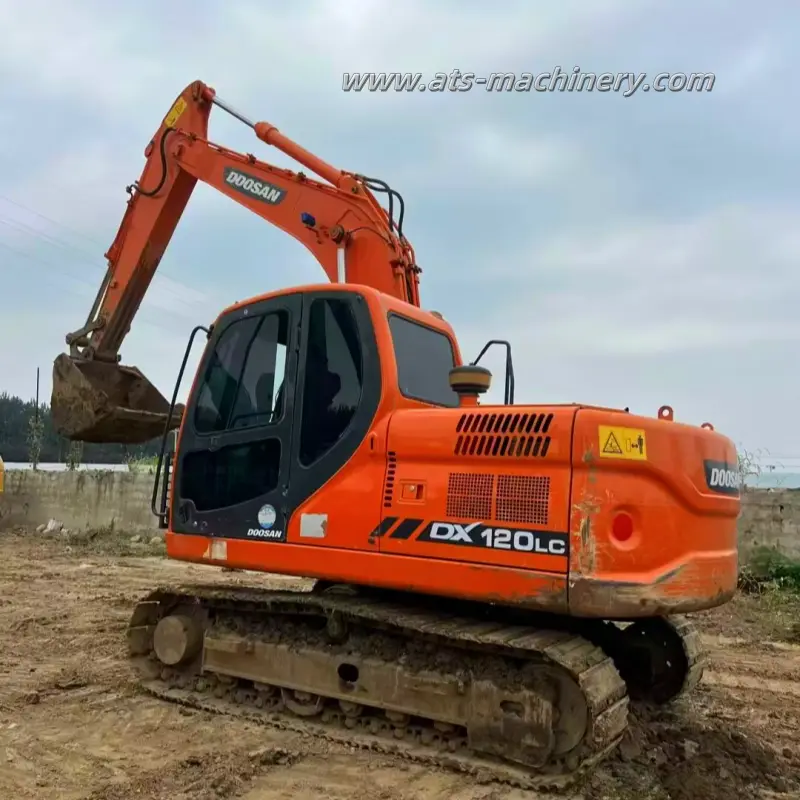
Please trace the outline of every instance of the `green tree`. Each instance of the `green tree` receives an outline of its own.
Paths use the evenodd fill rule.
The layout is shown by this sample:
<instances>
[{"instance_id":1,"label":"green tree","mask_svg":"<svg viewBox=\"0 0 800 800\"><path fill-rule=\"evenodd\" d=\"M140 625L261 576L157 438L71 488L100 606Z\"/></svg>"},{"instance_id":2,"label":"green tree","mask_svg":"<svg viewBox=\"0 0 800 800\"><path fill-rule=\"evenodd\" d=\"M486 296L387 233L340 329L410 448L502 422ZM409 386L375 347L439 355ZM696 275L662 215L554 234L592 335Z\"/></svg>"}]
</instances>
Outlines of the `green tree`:
<instances>
[{"instance_id":1,"label":"green tree","mask_svg":"<svg viewBox=\"0 0 800 800\"><path fill-rule=\"evenodd\" d=\"M0 454L5 462L66 463L70 458L71 441L57 435L53 428L48 404L40 404L37 423L36 405L34 401L25 401L6 392L0 392ZM121 464L133 459L149 458L158 454L160 446L160 437L143 445L137 446L86 443L80 448L72 448L72 462L80 451L80 463Z\"/></svg>"},{"instance_id":2,"label":"green tree","mask_svg":"<svg viewBox=\"0 0 800 800\"><path fill-rule=\"evenodd\" d=\"M34 409L34 414L28 418L28 435L27 439L28 447L28 459L32 465L33 469L37 469L38 465L40 461L44 430L43 421L40 415L36 413L36 409Z\"/></svg>"}]
</instances>

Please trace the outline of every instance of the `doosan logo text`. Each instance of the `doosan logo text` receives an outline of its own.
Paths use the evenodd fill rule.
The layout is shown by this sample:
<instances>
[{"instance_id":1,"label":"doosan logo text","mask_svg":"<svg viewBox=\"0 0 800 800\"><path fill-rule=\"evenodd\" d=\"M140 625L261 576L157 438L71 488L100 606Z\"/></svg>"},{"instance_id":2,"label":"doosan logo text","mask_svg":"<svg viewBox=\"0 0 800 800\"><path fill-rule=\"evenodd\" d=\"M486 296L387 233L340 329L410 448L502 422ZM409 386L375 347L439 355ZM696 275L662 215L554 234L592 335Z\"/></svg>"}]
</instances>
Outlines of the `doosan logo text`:
<instances>
[{"instance_id":1,"label":"doosan logo text","mask_svg":"<svg viewBox=\"0 0 800 800\"><path fill-rule=\"evenodd\" d=\"M708 483L712 487L738 488L739 484L739 475L736 471L728 469L712 468Z\"/></svg>"},{"instance_id":2,"label":"doosan logo text","mask_svg":"<svg viewBox=\"0 0 800 800\"><path fill-rule=\"evenodd\" d=\"M283 530L266 530L258 528L252 528L247 530L247 536L257 538L273 540L283 540Z\"/></svg>"},{"instance_id":3,"label":"doosan logo text","mask_svg":"<svg viewBox=\"0 0 800 800\"><path fill-rule=\"evenodd\" d=\"M224 172L224 180L227 185L246 195L270 204L276 205L284 199L286 192L280 188L231 167L225 167Z\"/></svg>"},{"instance_id":4,"label":"doosan logo text","mask_svg":"<svg viewBox=\"0 0 800 800\"><path fill-rule=\"evenodd\" d=\"M734 496L738 496L740 491L741 483L741 477L738 465L724 461L706 460L704 464L706 483L709 489L714 492Z\"/></svg>"}]
</instances>

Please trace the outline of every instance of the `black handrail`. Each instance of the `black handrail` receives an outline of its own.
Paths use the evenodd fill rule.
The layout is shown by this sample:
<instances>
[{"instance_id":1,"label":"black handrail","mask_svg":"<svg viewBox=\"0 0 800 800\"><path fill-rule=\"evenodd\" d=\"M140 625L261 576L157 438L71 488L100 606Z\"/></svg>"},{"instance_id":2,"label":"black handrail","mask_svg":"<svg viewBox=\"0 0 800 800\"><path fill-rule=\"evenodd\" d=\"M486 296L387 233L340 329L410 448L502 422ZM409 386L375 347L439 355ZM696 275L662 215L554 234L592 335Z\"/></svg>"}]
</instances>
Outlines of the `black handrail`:
<instances>
[{"instance_id":1,"label":"black handrail","mask_svg":"<svg viewBox=\"0 0 800 800\"><path fill-rule=\"evenodd\" d=\"M156 468L151 505L151 512L164 524L166 513L166 483L169 466L165 472L165 481L162 499L164 507L159 511L156 506L158 495L159 481L164 460L167 440L170 430L170 424L177 399L177 395L196 334L201 330L205 332L207 340L211 334L211 328L199 325L192 330L183 358L175 384L166 420Z\"/></svg>"},{"instance_id":2,"label":"black handrail","mask_svg":"<svg viewBox=\"0 0 800 800\"><path fill-rule=\"evenodd\" d=\"M477 364L491 346L496 344L506 347L506 371L504 393L504 405L514 405L515 383L512 354L510 342L506 340L490 340L485 345L475 360L471 362L473 366Z\"/></svg>"}]
</instances>

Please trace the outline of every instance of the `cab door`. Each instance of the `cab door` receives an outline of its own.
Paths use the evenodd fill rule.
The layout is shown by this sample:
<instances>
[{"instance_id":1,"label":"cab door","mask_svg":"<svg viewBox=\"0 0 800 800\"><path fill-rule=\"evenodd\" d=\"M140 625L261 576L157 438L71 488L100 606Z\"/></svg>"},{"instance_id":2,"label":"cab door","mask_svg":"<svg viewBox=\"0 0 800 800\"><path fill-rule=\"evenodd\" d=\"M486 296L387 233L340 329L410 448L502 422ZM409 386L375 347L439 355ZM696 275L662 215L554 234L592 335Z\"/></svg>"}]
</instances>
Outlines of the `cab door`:
<instances>
[{"instance_id":1,"label":"cab door","mask_svg":"<svg viewBox=\"0 0 800 800\"><path fill-rule=\"evenodd\" d=\"M234 311L218 320L201 362L190 401L186 406L175 467L174 493L171 508L171 530L176 533L261 541L285 541L290 508L286 505L294 430L295 397L302 298L301 294L288 294L257 302Z\"/></svg>"},{"instance_id":2,"label":"cab door","mask_svg":"<svg viewBox=\"0 0 800 800\"><path fill-rule=\"evenodd\" d=\"M334 288L304 291L297 381L291 482L286 500L298 516L288 537L291 543L318 548L364 549L369 532L379 523L383 489L384 463L372 451L370 434L379 406L382 390L379 350L372 317L365 298L360 292Z\"/></svg>"}]
</instances>

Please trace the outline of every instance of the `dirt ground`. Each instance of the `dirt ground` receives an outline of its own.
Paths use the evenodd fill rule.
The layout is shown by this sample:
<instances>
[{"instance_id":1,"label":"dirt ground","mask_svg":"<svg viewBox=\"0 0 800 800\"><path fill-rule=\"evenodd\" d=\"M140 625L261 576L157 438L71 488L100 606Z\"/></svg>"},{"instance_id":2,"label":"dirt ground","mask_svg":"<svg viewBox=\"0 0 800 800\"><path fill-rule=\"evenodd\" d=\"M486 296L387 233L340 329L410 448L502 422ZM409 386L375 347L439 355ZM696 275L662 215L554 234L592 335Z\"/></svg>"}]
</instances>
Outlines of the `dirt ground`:
<instances>
[{"instance_id":1,"label":"dirt ground","mask_svg":"<svg viewBox=\"0 0 800 800\"><path fill-rule=\"evenodd\" d=\"M153 586L174 581L278 582L288 588L290 581L168 562L158 544L131 542L128 536L81 538L16 531L0 533L0 797L10 800L118 800L137 799L214 800L237 797L246 800L342 800L365 795L378 800L518 800L540 796L494 785L477 785L471 779L241 721L175 707L137 692L125 661L125 627L135 600ZM635 718L620 751L568 797L589 800L709 800L757 798L800 798L800 645L796 641L800 618L800 602L775 597L747 597L697 617L713 653L712 665L694 696L669 710Z\"/></svg>"}]
</instances>

